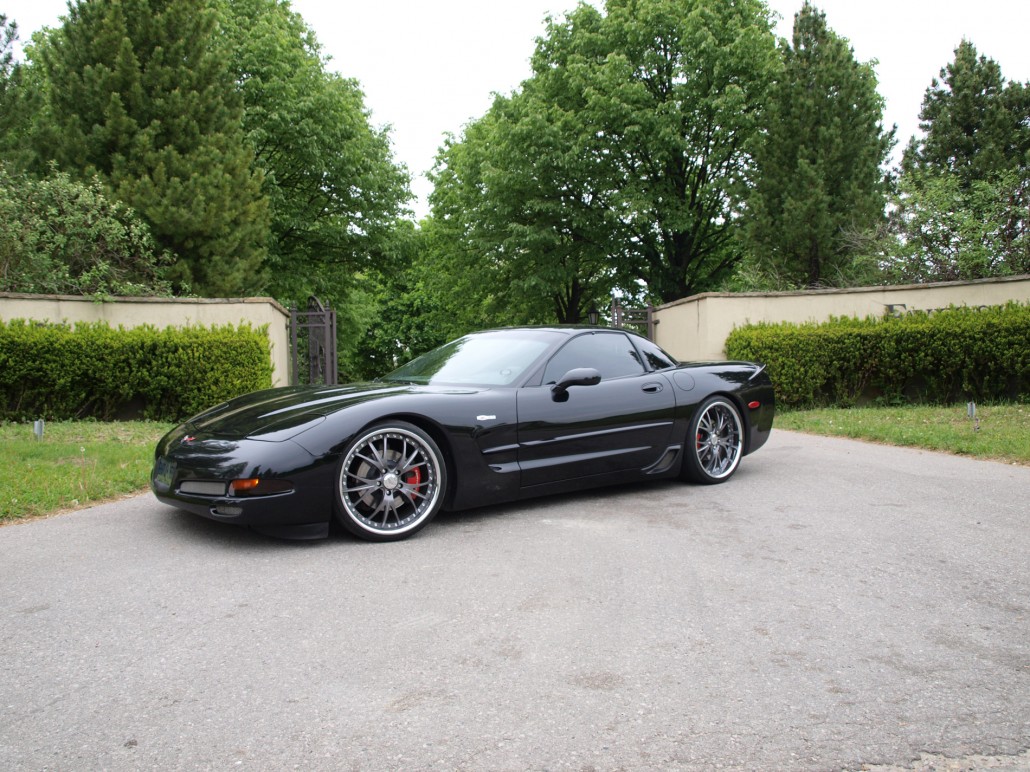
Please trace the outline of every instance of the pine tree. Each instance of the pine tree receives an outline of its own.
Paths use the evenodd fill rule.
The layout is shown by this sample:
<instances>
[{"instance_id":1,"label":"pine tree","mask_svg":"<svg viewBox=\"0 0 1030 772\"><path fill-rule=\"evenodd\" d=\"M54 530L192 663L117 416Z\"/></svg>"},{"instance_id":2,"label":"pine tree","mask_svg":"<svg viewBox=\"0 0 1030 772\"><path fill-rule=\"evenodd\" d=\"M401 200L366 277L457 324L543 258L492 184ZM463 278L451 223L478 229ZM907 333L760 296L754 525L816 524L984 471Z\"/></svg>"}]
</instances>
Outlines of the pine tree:
<instances>
[{"instance_id":1,"label":"pine tree","mask_svg":"<svg viewBox=\"0 0 1030 772\"><path fill-rule=\"evenodd\" d=\"M17 25L14 21L9 21L6 15L0 13L0 161L7 161L10 148L13 143L13 135L16 125L13 107L18 69L14 61L12 49L15 42L18 38Z\"/></svg>"},{"instance_id":2,"label":"pine tree","mask_svg":"<svg viewBox=\"0 0 1030 772\"><path fill-rule=\"evenodd\" d=\"M205 0L78 0L71 5L66 20L40 49L41 62L47 81L47 118L52 127L50 136L41 135L40 155L55 159L61 168L85 179L98 174L115 196L145 216L159 244L179 257L172 273L175 279L203 295L235 295L258 289L262 283L261 267L268 240L268 213L253 155L242 128L242 102L235 88L224 50L216 44L216 15Z\"/></svg>"},{"instance_id":3,"label":"pine tree","mask_svg":"<svg viewBox=\"0 0 1030 772\"><path fill-rule=\"evenodd\" d=\"M913 137L904 154L903 172L916 170L957 173L965 187L975 181L983 181L1003 171L1030 164L1030 89L1018 82L1005 83L999 66L994 60L979 54L971 42L963 40L955 51L955 60L944 68L926 91L920 114L920 127L924 134L921 138Z\"/></svg>"},{"instance_id":4,"label":"pine tree","mask_svg":"<svg viewBox=\"0 0 1030 772\"><path fill-rule=\"evenodd\" d=\"M926 91L920 115L923 137L913 137L905 151L892 220L901 245L888 264L897 281L925 281L973 279L1030 272L1030 120L1030 83L1005 82L998 63L978 53L973 43L964 40L955 51L955 60L942 69Z\"/></svg>"},{"instance_id":5,"label":"pine tree","mask_svg":"<svg viewBox=\"0 0 1030 772\"><path fill-rule=\"evenodd\" d=\"M13 20L9 21L6 15L0 13L0 98L2 98L6 90L14 65L12 49L14 42L18 39L17 25Z\"/></svg>"},{"instance_id":6,"label":"pine tree","mask_svg":"<svg viewBox=\"0 0 1030 772\"><path fill-rule=\"evenodd\" d=\"M882 167L893 143L893 133L882 130L883 105L872 64L857 62L847 41L828 28L824 14L807 2L795 17L792 42L780 41L784 68L767 101L766 141L756 154L756 183L749 200L748 234L751 262L771 285L783 287L853 284L860 272L853 235L876 228L883 221L887 187Z\"/></svg>"}]
</instances>

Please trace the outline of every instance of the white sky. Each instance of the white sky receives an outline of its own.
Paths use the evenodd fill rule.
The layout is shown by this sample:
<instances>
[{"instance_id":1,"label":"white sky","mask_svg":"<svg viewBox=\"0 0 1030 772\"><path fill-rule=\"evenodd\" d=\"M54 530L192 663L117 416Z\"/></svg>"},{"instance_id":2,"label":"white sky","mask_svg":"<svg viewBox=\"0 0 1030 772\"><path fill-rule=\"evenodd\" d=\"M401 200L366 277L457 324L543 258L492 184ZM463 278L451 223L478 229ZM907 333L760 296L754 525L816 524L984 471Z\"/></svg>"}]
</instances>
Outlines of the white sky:
<instances>
[{"instance_id":1,"label":"white sky","mask_svg":"<svg viewBox=\"0 0 1030 772\"><path fill-rule=\"evenodd\" d=\"M492 92L509 93L527 76L535 38L543 32L546 14L560 16L576 5L576 0L293 0L292 5L313 29L337 72L360 81L375 125L390 125L395 157L412 171L415 214L424 216L430 185L424 177L446 132L459 133L466 122L483 114L489 106ZM880 91L887 101L886 125L898 124L899 151L918 130L918 114L925 89L943 66L952 61L954 49L964 37L974 42L979 52L997 60L1006 80L1030 81L1030 47L1025 40L1030 24L1030 1L1017 0L816 0L815 6L826 13L828 26L849 40L859 61L876 60ZM0 12L17 22L23 42L39 27L56 25L67 8L66 0L0 0ZM766 0L782 18L777 33L789 37L794 16L803 0Z\"/></svg>"}]
</instances>

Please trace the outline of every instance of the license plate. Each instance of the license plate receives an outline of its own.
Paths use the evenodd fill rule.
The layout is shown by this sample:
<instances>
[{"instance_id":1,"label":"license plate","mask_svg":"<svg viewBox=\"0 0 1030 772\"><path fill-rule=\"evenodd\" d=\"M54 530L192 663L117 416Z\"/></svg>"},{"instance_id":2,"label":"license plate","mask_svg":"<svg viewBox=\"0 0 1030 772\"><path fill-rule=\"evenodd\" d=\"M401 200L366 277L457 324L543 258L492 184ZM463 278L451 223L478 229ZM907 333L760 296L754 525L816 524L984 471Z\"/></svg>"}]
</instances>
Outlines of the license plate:
<instances>
[{"instance_id":1,"label":"license plate","mask_svg":"<svg viewBox=\"0 0 1030 772\"><path fill-rule=\"evenodd\" d=\"M175 463L163 457L157 459L155 466L153 478L156 485L161 487L166 490L170 488L174 479L175 469Z\"/></svg>"}]
</instances>

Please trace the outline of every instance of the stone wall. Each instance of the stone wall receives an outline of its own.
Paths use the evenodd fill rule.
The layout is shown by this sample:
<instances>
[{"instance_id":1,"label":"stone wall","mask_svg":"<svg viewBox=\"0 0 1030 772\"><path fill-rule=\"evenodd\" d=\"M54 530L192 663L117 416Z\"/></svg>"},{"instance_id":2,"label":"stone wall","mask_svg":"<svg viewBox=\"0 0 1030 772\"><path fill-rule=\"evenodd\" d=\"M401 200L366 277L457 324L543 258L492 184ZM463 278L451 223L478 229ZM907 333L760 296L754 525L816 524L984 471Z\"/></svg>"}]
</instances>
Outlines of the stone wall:
<instances>
[{"instance_id":1,"label":"stone wall","mask_svg":"<svg viewBox=\"0 0 1030 772\"><path fill-rule=\"evenodd\" d=\"M939 309L951 306L980 306L1003 305L1009 301L1030 302L1030 275L963 282L948 282L932 284L766 293L705 293L666 304L655 309L655 341L680 361L699 361L725 358L724 343L734 327L760 322L792 322L825 321L832 317L851 316L861 318Z\"/></svg>"}]
</instances>

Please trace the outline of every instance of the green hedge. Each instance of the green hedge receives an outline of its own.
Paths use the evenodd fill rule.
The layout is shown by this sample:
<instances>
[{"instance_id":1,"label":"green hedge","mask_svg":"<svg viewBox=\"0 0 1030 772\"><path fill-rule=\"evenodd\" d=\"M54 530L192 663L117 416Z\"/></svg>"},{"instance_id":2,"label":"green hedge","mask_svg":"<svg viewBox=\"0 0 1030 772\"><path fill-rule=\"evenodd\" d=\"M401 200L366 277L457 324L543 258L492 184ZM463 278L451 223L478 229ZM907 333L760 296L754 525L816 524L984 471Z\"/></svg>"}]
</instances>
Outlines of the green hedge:
<instances>
[{"instance_id":1,"label":"green hedge","mask_svg":"<svg viewBox=\"0 0 1030 772\"><path fill-rule=\"evenodd\" d=\"M105 322L75 325L47 324L17 320L0 324L0 420L97 418L103 420L136 417L174 422L237 395L270 386L272 370L267 328L222 326L156 329L148 326L129 329L111 329Z\"/></svg>"},{"instance_id":2,"label":"green hedge","mask_svg":"<svg viewBox=\"0 0 1030 772\"><path fill-rule=\"evenodd\" d=\"M862 400L931 402L1025 400L1030 394L1030 306L1011 303L1005 306L977 308L956 307L928 314L916 313L900 317L856 319L838 318L825 323L791 324L756 324L735 329L726 341L727 356L766 363L780 402L785 406L850 405Z\"/></svg>"}]
</instances>

